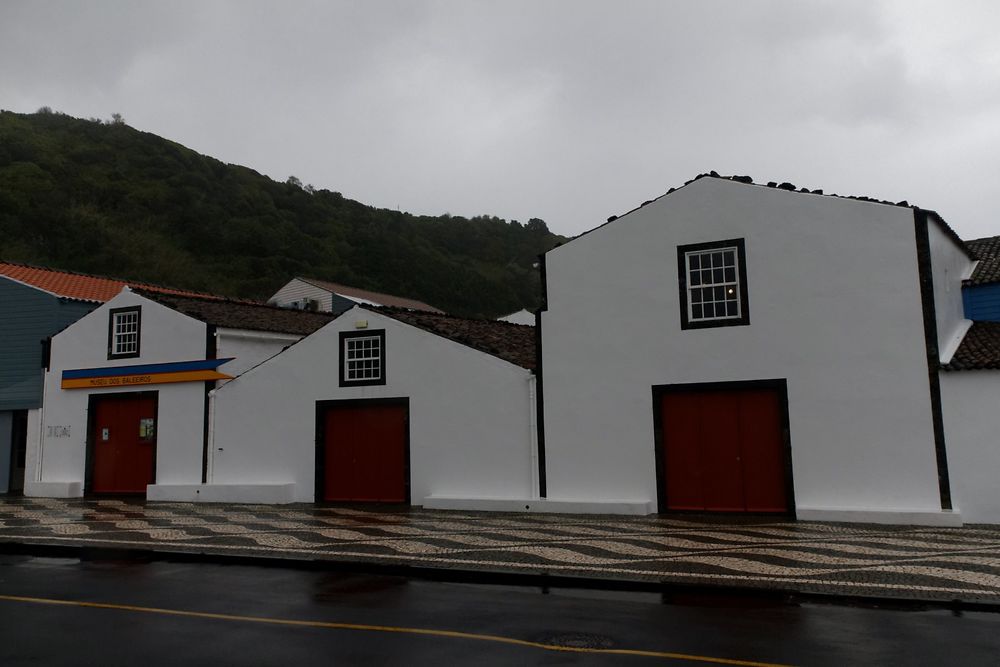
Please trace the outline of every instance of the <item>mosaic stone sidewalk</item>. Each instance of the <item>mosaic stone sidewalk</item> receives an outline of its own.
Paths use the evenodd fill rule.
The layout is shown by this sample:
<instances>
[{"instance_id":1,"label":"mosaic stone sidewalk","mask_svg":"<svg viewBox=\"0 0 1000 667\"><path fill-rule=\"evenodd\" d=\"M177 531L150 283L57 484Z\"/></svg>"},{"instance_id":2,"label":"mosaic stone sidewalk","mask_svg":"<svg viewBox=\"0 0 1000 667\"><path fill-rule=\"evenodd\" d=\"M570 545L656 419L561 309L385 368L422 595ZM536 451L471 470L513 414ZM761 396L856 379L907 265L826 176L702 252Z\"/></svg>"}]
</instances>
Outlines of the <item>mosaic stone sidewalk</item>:
<instances>
[{"instance_id":1,"label":"mosaic stone sidewalk","mask_svg":"<svg viewBox=\"0 0 1000 667\"><path fill-rule=\"evenodd\" d=\"M398 511L344 507L191 504L109 500L18 499L0 500L0 543L114 547L157 551L354 562L479 571L554 575L602 579L778 589L807 593L1000 603L1000 526L938 528L760 520L726 521L702 517L637 517L517 514L410 509Z\"/></svg>"}]
</instances>

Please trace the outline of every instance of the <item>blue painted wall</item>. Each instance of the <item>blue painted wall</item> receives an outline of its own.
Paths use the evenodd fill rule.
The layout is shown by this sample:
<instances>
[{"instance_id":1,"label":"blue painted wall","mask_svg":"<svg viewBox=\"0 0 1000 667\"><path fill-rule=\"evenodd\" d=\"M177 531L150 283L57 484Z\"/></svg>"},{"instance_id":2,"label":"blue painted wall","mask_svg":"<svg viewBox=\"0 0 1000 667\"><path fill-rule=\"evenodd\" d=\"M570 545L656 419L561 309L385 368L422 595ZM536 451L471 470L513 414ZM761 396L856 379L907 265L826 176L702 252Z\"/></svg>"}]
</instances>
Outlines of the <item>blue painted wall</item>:
<instances>
[{"instance_id":1,"label":"blue painted wall","mask_svg":"<svg viewBox=\"0 0 1000 667\"><path fill-rule=\"evenodd\" d=\"M42 357L42 340L60 331L98 306L99 304L61 299L41 291L0 276L0 411L39 408L41 403Z\"/></svg>"},{"instance_id":2,"label":"blue painted wall","mask_svg":"<svg viewBox=\"0 0 1000 667\"><path fill-rule=\"evenodd\" d=\"M1000 322L1000 284L989 284L987 285L967 286L963 287L963 301L966 318L975 321L983 321Z\"/></svg>"}]
</instances>

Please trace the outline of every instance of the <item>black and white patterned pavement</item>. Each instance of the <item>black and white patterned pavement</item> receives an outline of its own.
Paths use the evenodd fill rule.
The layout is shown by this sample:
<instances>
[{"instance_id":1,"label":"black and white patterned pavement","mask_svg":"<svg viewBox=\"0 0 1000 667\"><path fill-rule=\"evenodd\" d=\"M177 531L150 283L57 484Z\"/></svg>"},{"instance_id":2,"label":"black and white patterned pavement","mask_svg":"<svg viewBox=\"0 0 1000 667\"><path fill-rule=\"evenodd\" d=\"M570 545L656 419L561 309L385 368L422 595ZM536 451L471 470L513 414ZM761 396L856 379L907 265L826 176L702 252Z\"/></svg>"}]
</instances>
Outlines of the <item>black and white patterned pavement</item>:
<instances>
[{"instance_id":1,"label":"black and white patterned pavement","mask_svg":"<svg viewBox=\"0 0 1000 667\"><path fill-rule=\"evenodd\" d=\"M71 500L21 498L0 500L0 543L117 547L161 551L406 565L435 568L558 575L590 578L780 589L811 593L1000 603L1000 526L945 528L823 523L757 519L740 520L673 516L627 517L580 515L515 514L408 509L398 511L341 507L151 503L125 500Z\"/></svg>"}]
</instances>

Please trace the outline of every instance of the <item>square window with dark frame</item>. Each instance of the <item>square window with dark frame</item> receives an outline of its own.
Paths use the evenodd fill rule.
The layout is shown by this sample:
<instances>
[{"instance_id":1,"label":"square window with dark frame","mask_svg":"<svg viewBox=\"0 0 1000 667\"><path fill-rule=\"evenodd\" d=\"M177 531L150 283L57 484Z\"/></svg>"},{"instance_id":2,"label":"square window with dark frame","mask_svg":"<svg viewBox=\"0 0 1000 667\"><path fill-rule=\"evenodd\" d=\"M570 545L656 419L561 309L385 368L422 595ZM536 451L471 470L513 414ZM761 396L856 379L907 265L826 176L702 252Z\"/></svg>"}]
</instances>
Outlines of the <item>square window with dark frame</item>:
<instances>
[{"instance_id":1,"label":"square window with dark frame","mask_svg":"<svg viewBox=\"0 0 1000 667\"><path fill-rule=\"evenodd\" d=\"M725 241L697 244L678 247L678 265L679 273L682 329L743 325L749 324L749 306L747 296L745 246L743 238Z\"/></svg>"},{"instance_id":2,"label":"square window with dark frame","mask_svg":"<svg viewBox=\"0 0 1000 667\"><path fill-rule=\"evenodd\" d=\"M141 314L141 306L112 309L109 314L108 359L132 358L140 356Z\"/></svg>"},{"instance_id":3,"label":"square window with dark frame","mask_svg":"<svg viewBox=\"0 0 1000 667\"><path fill-rule=\"evenodd\" d=\"M340 386L385 384L385 330L360 332L340 332Z\"/></svg>"}]
</instances>

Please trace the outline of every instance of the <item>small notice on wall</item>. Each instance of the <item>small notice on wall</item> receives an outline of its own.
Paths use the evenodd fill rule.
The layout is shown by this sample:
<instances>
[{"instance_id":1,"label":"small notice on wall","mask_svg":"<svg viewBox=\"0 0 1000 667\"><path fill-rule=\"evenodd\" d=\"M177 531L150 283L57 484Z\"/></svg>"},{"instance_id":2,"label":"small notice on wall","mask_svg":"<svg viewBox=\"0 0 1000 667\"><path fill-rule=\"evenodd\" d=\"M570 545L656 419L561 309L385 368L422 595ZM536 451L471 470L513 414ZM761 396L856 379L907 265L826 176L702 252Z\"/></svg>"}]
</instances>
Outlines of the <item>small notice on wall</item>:
<instances>
[{"instance_id":1,"label":"small notice on wall","mask_svg":"<svg viewBox=\"0 0 1000 667\"><path fill-rule=\"evenodd\" d=\"M51 438L71 437L71 426L49 425L46 428L46 437Z\"/></svg>"},{"instance_id":2,"label":"small notice on wall","mask_svg":"<svg viewBox=\"0 0 1000 667\"><path fill-rule=\"evenodd\" d=\"M144 418L140 420L139 431L139 437L143 440L152 440L155 435L155 427L153 418Z\"/></svg>"}]
</instances>

